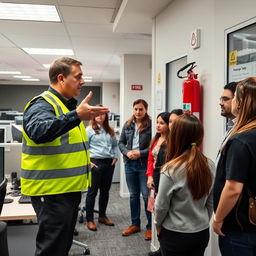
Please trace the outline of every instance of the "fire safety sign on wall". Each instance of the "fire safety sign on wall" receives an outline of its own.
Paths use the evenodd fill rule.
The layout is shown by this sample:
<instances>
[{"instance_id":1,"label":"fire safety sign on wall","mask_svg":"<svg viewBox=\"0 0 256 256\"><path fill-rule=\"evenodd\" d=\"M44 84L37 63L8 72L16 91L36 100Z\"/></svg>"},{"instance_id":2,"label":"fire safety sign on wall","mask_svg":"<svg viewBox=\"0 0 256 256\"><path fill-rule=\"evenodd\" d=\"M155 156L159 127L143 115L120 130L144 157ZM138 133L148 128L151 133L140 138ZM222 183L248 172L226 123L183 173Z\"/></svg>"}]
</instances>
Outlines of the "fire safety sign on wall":
<instances>
[{"instance_id":1,"label":"fire safety sign on wall","mask_svg":"<svg viewBox=\"0 0 256 256\"><path fill-rule=\"evenodd\" d=\"M132 84L131 86L131 90L134 90L139 91L143 90L143 85L139 84Z\"/></svg>"}]
</instances>

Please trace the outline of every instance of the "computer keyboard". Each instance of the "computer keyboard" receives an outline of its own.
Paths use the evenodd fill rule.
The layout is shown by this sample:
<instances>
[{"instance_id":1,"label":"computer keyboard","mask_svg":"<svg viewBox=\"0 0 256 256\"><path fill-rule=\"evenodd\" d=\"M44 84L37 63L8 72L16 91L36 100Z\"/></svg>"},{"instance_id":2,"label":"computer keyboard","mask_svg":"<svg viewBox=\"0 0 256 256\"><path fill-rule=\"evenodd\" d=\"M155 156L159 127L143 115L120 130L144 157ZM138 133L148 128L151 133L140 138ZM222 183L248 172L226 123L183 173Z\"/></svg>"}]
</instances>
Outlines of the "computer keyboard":
<instances>
[{"instance_id":1,"label":"computer keyboard","mask_svg":"<svg viewBox=\"0 0 256 256\"><path fill-rule=\"evenodd\" d=\"M26 195L21 195L18 201L20 203L31 203L31 197Z\"/></svg>"}]
</instances>

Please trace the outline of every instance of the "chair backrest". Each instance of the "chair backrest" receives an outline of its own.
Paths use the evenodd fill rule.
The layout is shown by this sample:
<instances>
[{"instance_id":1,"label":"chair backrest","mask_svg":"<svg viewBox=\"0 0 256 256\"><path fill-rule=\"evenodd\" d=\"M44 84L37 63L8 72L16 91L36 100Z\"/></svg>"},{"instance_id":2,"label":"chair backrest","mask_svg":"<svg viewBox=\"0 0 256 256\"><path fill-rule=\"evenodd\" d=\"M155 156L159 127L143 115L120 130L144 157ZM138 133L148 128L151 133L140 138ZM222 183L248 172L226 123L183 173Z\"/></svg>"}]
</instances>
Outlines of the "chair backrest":
<instances>
[{"instance_id":1,"label":"chair backrest","mask_svg":"<svg viewBox=\"0 0 256 256\"><path fill-rule=\"evenodd\" d=\"M5 178L0 185L0 216L1 214L2 208L4 203L4 199L6 194L7 180L6 178Z\"/></svg>"}]
</instances>

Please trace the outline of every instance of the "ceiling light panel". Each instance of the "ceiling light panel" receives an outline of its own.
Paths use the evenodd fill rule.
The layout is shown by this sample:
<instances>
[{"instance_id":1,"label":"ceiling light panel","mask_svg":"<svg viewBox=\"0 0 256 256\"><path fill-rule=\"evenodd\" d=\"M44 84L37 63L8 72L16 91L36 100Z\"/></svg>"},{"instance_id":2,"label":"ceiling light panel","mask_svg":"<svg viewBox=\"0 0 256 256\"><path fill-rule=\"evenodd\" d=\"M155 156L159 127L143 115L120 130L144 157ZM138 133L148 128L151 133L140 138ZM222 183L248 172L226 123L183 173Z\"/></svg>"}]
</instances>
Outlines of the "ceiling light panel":
<instances>
[{"instance_id":1,"label":"ceiling light panel","mask_svg":"<svg viewBox=\"0 0 256 256\"><path fill-rule=\"evenodd\" d=\"M25 78L21 80L25 81L40 81L40 79L34 78Z\"/></svg>"},{"instance_id":2,"label":"ceiling light panel","mask_svg":"<svg viewBox=\"0 0 256 256\"><path fill-rule=\"evenodd\" d=\"M27 4L5 3L0 3L0 19L7 20L13 20L40 21L44 21L61 22L61 21L56 8L54 5L49 5Z\"/></svg>"},{"instance_id":3,"label":"ceiling light panel","mask_svg":"<svg viewBox=\"0 0 256 256\"><path fill-rule=\"evenodd\" d=\"M59 49L43 48L22 48L23 50L29 54L34 55L60 55L65 56L74 55L74 53L72 49Z\"/></svg>"},{"instance_id":4,"label":"ceiling light panel","mask_svg":"<svg viewBox=\"0 0 256 256\"><path fill-rule=\"evenodd\" d=\"M0 71L0 74L5 74L16 75L17 74L18 75L22 73L19 71Z\"/></svg>"},{"instance_id":5,"label":"ceiling light panel","mask_svg":"<svg viewBox=\"0 0 256 256\"><path fill-rule=\"evenodd\" d=\"M21 75L15 75L12 77L16 78L25 79L31 78L31 76Z\"/></svg>"}]
</instances>

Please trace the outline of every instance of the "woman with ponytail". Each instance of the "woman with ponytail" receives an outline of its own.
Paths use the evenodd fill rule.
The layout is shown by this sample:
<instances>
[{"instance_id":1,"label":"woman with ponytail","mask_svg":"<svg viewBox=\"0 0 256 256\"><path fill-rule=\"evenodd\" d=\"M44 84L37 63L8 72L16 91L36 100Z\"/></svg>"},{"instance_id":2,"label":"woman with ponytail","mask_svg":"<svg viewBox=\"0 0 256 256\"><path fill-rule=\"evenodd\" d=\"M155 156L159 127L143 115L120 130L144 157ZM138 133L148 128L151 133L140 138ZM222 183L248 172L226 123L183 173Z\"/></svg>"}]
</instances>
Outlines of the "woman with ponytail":
<instances>
[{"instance_id":1,"label":"woman with ponytail","mask_svg":"<svg viewBox=\"0 0 256 256\"><path fill-rule=\"evenodd\" d=\"M203 139L203 127L200 121L194 116L190 114L183 114L176 119L172 124L168 140L166 156L166 163L163 168L161 174L158 194L156 198L155 211L155 222L159 237L161 252L163 256L171 255L180 256L186 255L195 256L203 256L209 240L209 223L212 213L212 189L214 170L214 164L211 160L206 158L198 148L201 144Z\"/></svg>"},{"instance_id":2,"label":"woman with ponytail","mask_svg":"<svg viewBox=\"0 0 256 256\"><path fill-rule=\"evenodd\" d=\"M256 256L256 224L251 223L249 219L249 194L256 198L256 105L256 77L250 77L237 84L235 95L232 101L232 106L231 110L233 115L237 117L237 121L230 133L226 143L222 148L220 158L218 162L214 187L214 208L215 214L213 224L213 229L219 236L219 245L222 256L236 256L240 255L247 256Z\"/></svg>"}]
</instances>

